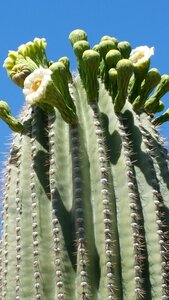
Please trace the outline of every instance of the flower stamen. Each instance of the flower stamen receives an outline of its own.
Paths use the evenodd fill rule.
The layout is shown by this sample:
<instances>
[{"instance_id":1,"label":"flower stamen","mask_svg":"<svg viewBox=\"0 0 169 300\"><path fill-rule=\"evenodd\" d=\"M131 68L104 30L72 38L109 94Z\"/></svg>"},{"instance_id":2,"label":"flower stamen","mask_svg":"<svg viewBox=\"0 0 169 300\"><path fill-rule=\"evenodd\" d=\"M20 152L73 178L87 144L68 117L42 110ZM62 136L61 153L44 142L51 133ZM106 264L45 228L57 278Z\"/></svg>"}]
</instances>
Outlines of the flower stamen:
<instances>
[{"instance_id":1,"label":"flower stamen","mask_svg":"<svg viewBox=\"0 0 169 300\"><path fill-rule=\"evenodd\" d=\"M129 58L132 62L134 66L138 66L148 61L149 61L150 58L153 54L154 56L154 47L149 48L148 46L141 46L139 47L138 47L132 50Z\"/></svg>"},{"instance_id":2,"label":"flower stamen","mask_svg":"<svg viewBox=\"0 0 169 300\"><path fill-rule=\"evenodd\" d=\"M33 92L37 91L41 84L42 80L37 80L34 82L33 83L31 88Z\"/></svg>"},{"instance_id":3,"label":"flower stamen","mask_svg":"<svg viewBox=\"0 0 169 300\"><path fill-rule=\"evenodd\" d=\"M27 76L24 82L24 87L23 92L26 97L26 101L30 103L31 104L33 104L43 98L45 98L46 90L47 86L51 83L52 79L51 78L52 71L49 69L44 68L40 67L32 72L29 76Z\"/></svg>"}]
</instances>

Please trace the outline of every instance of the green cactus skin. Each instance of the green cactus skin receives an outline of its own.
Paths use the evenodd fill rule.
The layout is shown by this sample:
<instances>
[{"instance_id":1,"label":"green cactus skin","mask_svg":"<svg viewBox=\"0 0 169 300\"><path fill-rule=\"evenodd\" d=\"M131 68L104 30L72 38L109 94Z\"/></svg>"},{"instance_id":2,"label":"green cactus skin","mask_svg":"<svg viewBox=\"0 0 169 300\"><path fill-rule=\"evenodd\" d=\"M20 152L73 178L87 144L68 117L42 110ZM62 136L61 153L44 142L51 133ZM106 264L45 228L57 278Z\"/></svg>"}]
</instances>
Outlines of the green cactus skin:
<instances>
[{"instance_id":1,"label":"green cactus skin","mask_svg":"<svg viewBox=\"0 0 169 300\"><path fill-rule=\"evenodd\" d=\"M7 162L3 202L3 228L0 253L1 253L0 275L1 279L0 299L5 300L128 300L169 300L169 159L161 138L155 126L157 121L141 107L135 111L131 103L123 98L127 95L128 75L127 83L119 81L115 88L117 95L124 95L115 98L115 104L112 98L114 92L112 83L109 90L99 73L96 83L96 70L85 73L85 69L81 63L81 74L87 78L84 85L83 78L70 76L69 69L67 78L71 79L68 85L70 91L64 90L71 104L71 98L76 109L76 122L67 123L56 108L45 112L42 107L26 103L20 116L21 132L14 132L10 155ZM75 43L85 35L83 31L75 30L75 37L71 34L71 40ZM110 70L103 68L107 78ZM58 87L61 93L62 84L60 79ZM119 110L115 110L115 105L122 105ZM121 87L125 87L125 91L120 91ZM88 90L85 86L90 81ZM94 84L91 91L92 79ZM103 58L100 65L103 67ZM110 42L110 37L106 39Z\"/></svg>"}]
</instances>

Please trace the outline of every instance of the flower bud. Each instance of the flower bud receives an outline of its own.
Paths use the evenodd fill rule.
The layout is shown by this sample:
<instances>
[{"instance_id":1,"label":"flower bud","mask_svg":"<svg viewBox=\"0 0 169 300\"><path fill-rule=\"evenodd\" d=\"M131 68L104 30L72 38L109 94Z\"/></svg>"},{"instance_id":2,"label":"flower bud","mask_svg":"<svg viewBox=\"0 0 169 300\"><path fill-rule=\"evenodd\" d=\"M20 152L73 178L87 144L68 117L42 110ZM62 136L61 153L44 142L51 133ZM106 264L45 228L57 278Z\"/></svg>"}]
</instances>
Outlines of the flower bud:
<instances>
[{"instance_id":1,"label":"flower bud","mask_svg":"<svg viewBox=\"0 0 169 300\"><path fill-rule=\"evenodd\" d=\"M141 88L139 96L134 100L133 104L133 108L135 109L139 109L144 107L144 103L145 103L149 95L153 90L158 83L160 82L161 76L159 72L156 68L152 68L147 74L144 81L143 82L141 86Z\"/></svg>"},{"instance_id":2,"label":"flower bud","mask_svg":"<svg viewBox=\"0 0 169 300\"><path fill-rule=\"evenodd\" d=\"M117 46L118 50L120 51L123 58L129 58L131 51L131 46L129 42L127 41L121 41L123 42L119 42Z\"/></svg>"},{"instance_id":3,"label":"flower bud","mask_svg":"<svg viewBox=\"0 0 169 300\"><path fill-rule=\"evenodd\" d=\"M127 93L129 81L133 72L133 65L130 60L126 59L123 59L118 62L116 67L117 73L117 85L118 89L117 94L115 98L114 104L114 108L115 112L120 112L125 104L127 97Z\"/></svg>"},{"instance_id":4,"label":"flower bud","mask_svg":"<svg viewBox=\"0 0 169 300\"><path fill-rule=\"evenodd\" d=\"M76 116L76 111L74 103L70 95L69 90L67 77L67 73L65 65L61 62L57 62L53 64L52 64L49 69L52 71L51 77L55 86L60 92L62 95L64 99L64 102L67 107L72 110L72 111Z\"/></svg>"},{"instance_id":5,"label":"flower bud","mask_svg":"<svg viewBox=\"0 0 169 300\"><path fill-rule=\"evenodd\" d=\"M93 50L85 50L82 57L84 70L85 74L85 87L89 101L94 101L97 99L98 95L98 81L97 77L100 63L100 57L99 53Z\"/></svg>"},{"instance_id":6,"label":"flower bud","mask_svg":"<svg viewBox=\"0 0 169 300\"><path fill-rule=\"evenodd\" d=\"M90 46L88 42L83 40L84 41L79 41L75 43L74 43L73 47L74 51L75 54L78 59L81 59L84 51L90 49Z\"/></svg>"},{"instance_id":7,"label":"flower bud","mask_svg":"<svg viewBox=\"0 0 169 300\"><path fill-rule=\"evenodd\" d=\"M90 48L90 46L88 42L84 40L83 40L76 42L73 46L74 52L77 58L78 68L79 73L82 81L85 86L85 77L83 65L82 56L85 50L89 50Z\"/></svg>"},{"instance_id":8,"label":"flower bud","mask_svg":"<svg viewBox=\"0 0 169 300\"><path fill-rule=\"evenodd\" d=\"M21 132L23 129L23 125L16 119L12 116L9 105L4 101L2 99L0 102L0 118L5 122L6 122L11 129L16 132Z\"/></svg>"},{"instance_id":9,"label":"flower bud","mask_svg":"<svg viewBox=\"0 0 169 300\"><path fill-rule=\"evenodd\" d=\"M163 111L165 106L163 102L163 101L160 100L156 103L155 104L151 109L151 111L146 111L149 113L153 114Z\"/></svg>"},{"instance_id":10,"label":"flower bud","mask_svg":"<svg viewBox=\"0 0 169 300\"><path fill-rule=\"evenodd\" d=\"M70 62L68 57L61 57L59 60L60 63L61 61L64 65L67 73L67 80L70 82L72 82L72 75L69 68L70 66Z\"/></svg>"},{"instance_id":11,"label":"flower bud","mask_svg":"<svg viewBox=\"0 0 169 300\"><path fill-rule=\"evenodd\" d=\"M33 42L29 42L20 46L19 46L17 51L9 51L8 57L5 60L3 66L6 68L8 75L13 81L15 83L20 87L23 88L25 78L37 68L39 67L37 66L42 66L47 67L47 61L45 49L46 48L46 44L45 39L41 39L35 38Z\"/></svg>"},{"instance_id":12,"label":"flower bud","mask_svg":"<svg viewBox=\"0 0 169 300\"><path fill-rule=\"evenodd\" d=\"M156 103L158 103L162 96L164 96L169 90L169 75L164 74L164 75L161 76L161 79L155 90L153 95L147 100L144 106L145 109L149 111L151 111L151 108L152 110L155 105L156 107Z\"/></svg>"},{"instance_id":13,"label":"flower bud","mask_svg":"<svg viewBox=\"0 0 169 300\"><path fill-rule=\"evenodd\" d=\"M112 98L113 102L114 102L115 97L117 93L117 70L115 68L111 68L108 73L109 75L109 86L108 86L110 94Z\"/></svg>"},{"instance_id":14,"label":"flower bud","mask_svg":"<svg viewBox=\"0 0 169 300\"><path fill-rule=\"evenodd\" d=\"M165 122L169 121L169 109L167 109L166 112L152 121L153 125L158 126L164 123Z\"/></svg>"},{"instance_id":15,"label":"flower bud","mask_svg":"<svg viewBox=\"0 0 169 300\"><path fill-rule=\"evenodd\" d=\"M87 35L85 31L78 29L73 31L72 31L69 36L69 40L72 46L74 46L74 45L76 42L84 40L87 41Z\"/></svg>"},{"instance_id":16,"label":"flower bud","mask_svg":"<svg viewBox=\"0 0 169 300\"><path fill-rule=\"evenodd\" d=\"M18 54L21 54L24 58L28 57L38 66L47 67L48 65L46 54L46 48L47 44L45 38L34 38L33 42L31 41L18 47Z\"/></svg>"},{"instance_id":17,"label":"flower bud","mask_svg":"<svg viewBox=\"0 0 169 300\"><path fill-rule=\"evenodd\" d=\"M106 35L102 37L100 41L102 42L103 41L109 40L113 41L116 45L117 47L118 41L115 37L108 36L110 35Z\"/></svg>"},{"instance_id":18,"label":"flower bud","mask_svg":"<svg viewBox=\"0 0 169 300\"><path fill-rule=\"evenodd\" d=\"M105 58L106 64L108 68L108 69L115 68L117 63L118 63L118 61L122 58L121 54L118 50L112 49L114 50L110 50L106 55Z\"/></svg>"},{"instance_id":19,"label":"flower bud","mask_svg":"<svg viewBox=\"0 0 169 300\"><path fill-rule=\"evenodd\" d=\"M117 49L116 43L113 41L109 39L107 40L102 41L99 43L99 47L98 48L101 58L105 58L106 54L111 50L113 49Z\"/></svg>"}]
</instances>

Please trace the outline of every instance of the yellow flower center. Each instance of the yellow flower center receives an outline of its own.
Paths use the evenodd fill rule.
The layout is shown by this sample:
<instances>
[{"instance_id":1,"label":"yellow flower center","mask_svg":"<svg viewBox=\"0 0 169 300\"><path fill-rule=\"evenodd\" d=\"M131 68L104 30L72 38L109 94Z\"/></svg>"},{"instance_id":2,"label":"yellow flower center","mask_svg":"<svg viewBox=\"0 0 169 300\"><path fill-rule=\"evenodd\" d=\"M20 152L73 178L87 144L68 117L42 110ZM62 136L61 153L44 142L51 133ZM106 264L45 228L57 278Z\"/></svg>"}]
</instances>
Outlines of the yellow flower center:
<instances>
[{"instance_id":1,"label":"yellow flower center","mask_svg":"<svg viewBox=\"0 0 169 300\"><path fill-rule=\"evenodd\" d=\"M42 80L39 79L37 80L33 83L31 89L32 87L33 92L37 91L37 90L41 84Z\"/></svg>"},{"instance_id":2,"label":"yellow flower center","mask_svg":"<svg viewBox=\"0 0 169 300\"><path fill-rule=\"evenodd\" d=\"M134 60L133 58L133 63L136 63L140 60L145 56L144 52L140 52L142 51L138 52L136 57L135 58Z\"/></svg>"},{"instance_id":3,"label":"yellow flower center","mask_svg":"<svg viewBox=\"0 0 169 300\"><path fill-rule=\"evenodd\" d=\"M139 60L139 59L143 58L145 54L142 52L141 51L138 55L137 59Z\"/></svg>"}]
</instances>

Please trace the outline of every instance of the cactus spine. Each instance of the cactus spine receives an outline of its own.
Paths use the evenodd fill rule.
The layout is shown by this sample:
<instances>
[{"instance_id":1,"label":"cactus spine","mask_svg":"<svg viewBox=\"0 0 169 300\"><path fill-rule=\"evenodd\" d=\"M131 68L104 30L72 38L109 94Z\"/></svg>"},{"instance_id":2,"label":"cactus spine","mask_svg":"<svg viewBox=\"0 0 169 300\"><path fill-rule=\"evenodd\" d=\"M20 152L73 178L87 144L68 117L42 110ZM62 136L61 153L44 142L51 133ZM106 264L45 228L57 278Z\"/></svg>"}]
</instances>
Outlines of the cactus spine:
<instances>
[{"instance_id":1,"label":"cactus spine","mask_svg":"<svg viewBox=\"0 0 169 300\"><path fill-rule=\"evenodd\" d=\"M12 115L6 101L0 101L0 117L14 130L12 146L5 173L5 182L3 202L3 228L1 246L1 280L0 299L5 300L61 300L136 300L143 299L162 300L169 299L169 159L161 138L155 126L168 120L167 112L155 119L153 115L163 107L160 97L168 91L168 75L161 76L157 69L150 69L150 56L154 53L152 48L141 47L131 51L131 46L127 41L119 42L114 38L107 36L103 37L100 43L91 49L85 32L81 30L74 30L69 37L77 57L79 74L74 79L69 70L69 61L65 56L57 62L48 62L45 50L46 44L45 39L37 39L19 47L17 51L11 51L4 64L10 78L23 89L26 98L26 102L18 122ZM154 95L149 96L155 87Z\"/></svg>"}]
</instances>

